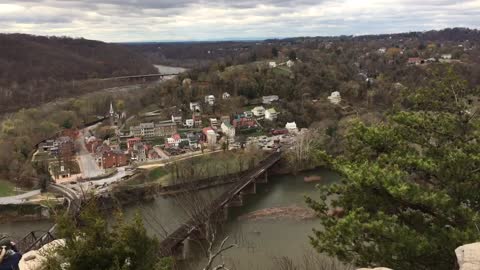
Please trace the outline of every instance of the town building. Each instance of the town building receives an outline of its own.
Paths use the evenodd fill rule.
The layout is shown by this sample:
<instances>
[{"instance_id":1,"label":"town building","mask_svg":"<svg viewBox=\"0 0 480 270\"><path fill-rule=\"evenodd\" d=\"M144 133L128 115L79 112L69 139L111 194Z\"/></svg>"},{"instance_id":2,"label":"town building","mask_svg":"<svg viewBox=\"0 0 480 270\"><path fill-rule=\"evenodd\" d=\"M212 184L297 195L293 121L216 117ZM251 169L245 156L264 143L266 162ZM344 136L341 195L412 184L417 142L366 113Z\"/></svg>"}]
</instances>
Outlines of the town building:
<instances>
[{"instance_id":1,"label":"town building","mask_svg":"<svg viewBox=\"0 0 480 270\"><path fill-rule=\"evenodd\" d=\"M201 106L199 102L190 102L190 106L189 107L192 112L200 112L201 110Z\"/></svg>"},{"instance_id":2,"label":"town building","mask_svg":"<svg viewBox=\"0 0 480 270\"><path fill-rule=\"evenodd\" d=\"M180 114L172 114L171 117L171 121L176 123L177 124L182 124L182 115Z\"/></svg>"},{"instance_id":3,"label":"town building","mask_svg":"<svg viewBox=\"0 0 480 270\"><path fill-rule=\"evenodd\" d=\"M252 110L252 114L253 112L254 116L259 117L264 117L265 115L265 108L262 106L258 106L253 109Z\"/></svg>"},{"instance_id":4,"label":"town building","mask_svg":"<svg viewBox=\"0 0 480 270\"><path fill-rule=\"evenodd\" d=\"M127 155L120 151L107 151L102 154L102 158L101 167L104 169L118 167L126 166L128 163L128 159Z\"/></svg>"},{"instance_id":5,"label":"town building","mask_svg":"<svg viewBox=\"0 0 480 270\"><path fill-rule=\"evenodd\" d=\"M420 65L424 63L424 60L421 58L416 57L414 58L409 58L407 62L408 65Z\"/></svg>"},{"instance_id":6,"label":"town building","mask_svg":"<svg viewBox=\"0 0 480 270\"><path fill-rule=\"evenodd\" d=\"M267 105L277 101L279 101L279 96L277 95L271 95L269 96L263 96L262 99L262 103Z\"/></svg>"},{"instance_id":7,"label":"town building","mask_svg":"<svg viewBox=\"0 0 480 270\"><path fill-rule=\"evenodd\" d=\"M223 132L228 139L234 139L235 135L235 127L231 124L228 122L222 122L221 127L222 132Z\"/></svg>"},{"instance_id":8,"label":"town building","mask_svg":"<svg viewBox=\"0 0 480 270\"><path fill-rule=\"evenodd\" d=\"M271 61L273 62L269 62L269 67L272 68L276 68L277 66L276 62L275 62Z\"/></svg>"},{"instance_id":9,"label":"town building","mask_svg":"<svg viewBox=\"0 0 480 270\"><path fill-rule=\"evenodd\" d=\"M209 119L210 123L210 126L215 129L218 127L218 122L217 118L211 118Z\"/></svg>"},{"instance_id":10,"label":"town building","mask_svg":"<svg viewBox=\"0 0 480 270\"><path fill-rule=\"evenodd\" d=\"M193 113L192 118L194 123L194 127L198 128L201 127L202 127L202 118L200 113Z\"/></svg>"},{"instance_id":11,"label":"town building","mask_svg":"<svg viewBox=\"0 0 480 270\"><path fill-rule=\"evenodd\" d=\"M203 141L207 143L209 146L213 146L216 145L217 141L217 135L215 131L210 127L206 127L205 129L204 127L202 131L203 135Z\"/></svg>"},{"instance_id":12,"label":"town building","mask_svg":"<svg viewBox=\"0 0 480 270\"><path fill-rule=\"evenodd\" d=\"M286 63L287 67L292 68L295 64L295 62L291 60L288 60Z\"/></svg>"},{"instance_id":13,"label":"town building","mask_svg":"<svg viewBox=\"0 0 480 270\"><path fill-rule=\"evenodd\" d=\"M152 123L142 123L139 125L130 127L130 133L132 136L139 137L147 138L164 137L170 136L177 132L177 127L176 123L169 120L166 121L162 121L157 123L150 122Z\"/></svg>"},{"instance_id":14,"label":"town building","mask_svg":"<svg viewBox=\"0 0 480 270\"><path fill-rule=\"evenodd\" d=\"M238 118L240 119L235 119L232 121L232 125L237 129L249 128L256 127L257 125L256 121L254 119L250 118Z\"/></svg>"},{"instance_id":15,"label":"town building","mask_svg":"<svg viewBox=\"0 0 480 270\"><path fill-rule=\"evenodd\" d=\"M189 128L193 128L194 126L194 120L192 119L186 119L185 124L185 126Z\"/></svg>"},{"instance_id":16,"label":"town building","mask_svg":"<svg viewBox=\"0 0 480 270\"><path fill-rule=\"evenodd\" d=\"M254 116L253 112L251 111L246 111L242 114L244 114L244 117L251 118Z\"/></svg>"},{"instance_id":17,"label":"town building","mask_svg":"<svg viewBox=\"0 0 480 270\"><path fill-rule=\"evenodd\" d=\"M141 138L135 137L133 138L131 138L127 139L127 148L128 150L132 150L135 144L140 143L142 141Z\"/></svg>"},{"instance_id":18,"label":"town building","mask_svg":"<svg viewBox=\"0 0 480 270\"><path fill-rule=\"evenodd\" d=\"M215 97L212 95L208 95L204 97L205 103L211 106L213 106L215 103Z\"/></svg>"},{"instance_id":19,"label":"town building","mask_svg":"<svg viewBox=\"0 0 480 270\"><path fill-rule=\"evenodd\" d=\"M442 54L441 57L442 59L447 60L451 60L452 58L452 54Z\"/></svg>"},{"instance_id":20,"label":"town building","mask_svg":"<svg viewBox=\"0 0 480 270\"><path fill-rule=\"evenodd\" d=\"M341 96L339 92L337 91L333 91L335 92L332 92L330 96L328 98L331 103L337 105L341 102Z\"/></svg>"},{"instance_id":21,"label":"town building","mask_svg":"<svg viewBox=\"0 0 480 270\"><path fill-rule=\"evenodd\" d=\"M230 116L226 115L224 115L220 117L220 122L223 122L221 123L225 122L225 121L230 123L231 119Z\"/></svg>"},{"instance_id":22,"label":"town building","mask_svg":"<svg viewBox=\"0 0 480 270\"><path fill-rule=\"evenodd\" d=\"M274 109L276 108L271 108L265 111L265 119L272 121L276 120L278 116L278 112Z\"/></svg>"},{"instance_id":23,"label":"town building","mask_svg":"<svg viewBox=\"0 0 480 270\"><path fill-rule=\"evenodd\" d=\"M298 128L297 127L296 122L287 122L286 126L285 127L288 131L290 133L296 133L298 132Z\"/></svg>"},{"instance_id":24,"label":"town building","mask_svg":"<svg viewBox=\"0 0 480 270\"><path fill-rule=\"evenodd\" d=\"M225 99L223 100L228 99L232 96L228 93L228 92L224 92L222 95L222 99Z\"/></svg>"}]
</instances>

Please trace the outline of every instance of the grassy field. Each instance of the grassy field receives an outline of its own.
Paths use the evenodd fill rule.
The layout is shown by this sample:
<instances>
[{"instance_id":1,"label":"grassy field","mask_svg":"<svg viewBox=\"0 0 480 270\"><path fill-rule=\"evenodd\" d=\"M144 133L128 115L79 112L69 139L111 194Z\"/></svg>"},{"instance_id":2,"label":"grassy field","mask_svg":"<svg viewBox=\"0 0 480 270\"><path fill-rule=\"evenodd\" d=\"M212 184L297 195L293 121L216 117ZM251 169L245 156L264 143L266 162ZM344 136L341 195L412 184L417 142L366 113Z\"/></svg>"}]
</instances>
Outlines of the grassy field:
<instances>
[{"instance_id":1,"label":"grassy field","mask_svg":"<svg viewBox=\"0 0 480 270\"><path fill-rule=\"evenodd\" d=\"M14 190L14 186L12 183L2 180L0 180L0 197L9 196L15 195L16 194Z\"/></svg>"}]
</instances>

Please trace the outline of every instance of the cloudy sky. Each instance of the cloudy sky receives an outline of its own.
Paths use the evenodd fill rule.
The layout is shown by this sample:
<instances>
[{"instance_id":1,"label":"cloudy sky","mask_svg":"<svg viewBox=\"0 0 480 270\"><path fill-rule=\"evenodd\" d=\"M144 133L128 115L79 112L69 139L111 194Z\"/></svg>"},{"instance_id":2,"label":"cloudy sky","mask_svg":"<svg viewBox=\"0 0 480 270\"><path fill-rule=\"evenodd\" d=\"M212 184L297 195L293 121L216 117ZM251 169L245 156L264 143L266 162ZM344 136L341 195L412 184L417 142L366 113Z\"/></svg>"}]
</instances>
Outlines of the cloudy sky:
<instances>
[{"instance_id":1,"label":"cloudy sky","mask_svg":"<svg viewBox=\"0 0 480 270\"><path fill-rule=\"evenodd\" d=\"M323 0L24 0L10 1L0 0L0 32L18 32L42 35L63 35L114 42L123 41L212 40L331 35L351 34L355 35L364 34L390 33L459 27L480 28L480 0L341 0L337 1Z\"/></svg>"}]
</instances>

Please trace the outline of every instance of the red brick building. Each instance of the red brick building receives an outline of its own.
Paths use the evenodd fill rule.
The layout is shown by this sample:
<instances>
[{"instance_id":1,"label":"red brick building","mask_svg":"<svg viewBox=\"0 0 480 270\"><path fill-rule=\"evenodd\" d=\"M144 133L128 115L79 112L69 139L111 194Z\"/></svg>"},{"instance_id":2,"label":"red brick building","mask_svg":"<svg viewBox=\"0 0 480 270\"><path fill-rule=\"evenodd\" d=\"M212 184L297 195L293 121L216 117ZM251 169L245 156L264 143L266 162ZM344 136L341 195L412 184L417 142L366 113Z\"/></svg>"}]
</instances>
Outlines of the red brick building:
<instances>
[{"instance_id":1,"label":"red brick building","mask_svg":"<svg viewBox=\"0 0 480 270\"><path fill-rule=\"evenodd\" d=\"M108 168L119 167L128 165L128 156L125 154L121 152L117 151L107 151L109 152L104 152L102 156L102 168L106 169Z\"/></svg>"},{"instance_id":2,"label":"red brick building","mask_svg":"<svg viewBox=\"0 0 480 270\"><path fill-rule=\"evenodd\" d=\"M241 118L239 119L235 119L232 121L232 125L236 128L245 128L256 127L257 125L256 121L254 119L246 118Z\"/></svg>"}]
</instances>

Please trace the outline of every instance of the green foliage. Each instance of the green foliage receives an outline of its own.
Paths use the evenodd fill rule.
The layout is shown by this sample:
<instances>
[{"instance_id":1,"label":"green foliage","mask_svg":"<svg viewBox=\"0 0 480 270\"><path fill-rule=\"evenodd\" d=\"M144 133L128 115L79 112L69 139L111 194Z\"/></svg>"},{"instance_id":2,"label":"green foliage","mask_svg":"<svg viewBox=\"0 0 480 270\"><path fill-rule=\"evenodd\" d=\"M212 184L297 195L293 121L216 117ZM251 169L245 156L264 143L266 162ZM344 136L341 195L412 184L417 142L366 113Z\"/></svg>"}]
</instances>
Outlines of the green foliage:
<instances>
[{"instance_id":1,"label":"green foliage","mask_svg":"<svg viewBox=\"0 0 480 270\"><path fill-rule=\"evenodd\" d=\"M158 269L171 269L165 261L160 261L158 254L159 243L157 239L152 238L148 236L142 222L141 218L138 214L131 223L125 223L120 215L113 226L109 227L108 223L102 216L94 204L85 208L79 219L78 226L68 217L64 217L60 218L58 228L60 236L66 240L66 246L58 249L58 256L52 256L48 261L48 270L66 269L71 270L82 270L86 269L97 270L103 270L107 269L114 270L145 270L156 269L157 265L161 265ZM60 265L66 265L66 268L61 267Z\"/></svg>"},{"instance_id":2,"label":"green foliage","mask_svg":"<svg viewBox=\"0 0 480 270\"><path fill-rule=\"evenodd\" d=\"M319 252L324 252L359 266L384 266L396 269L451 269L455 262L454 249L458 246L480 240L480 234L478 230L480 203L480 170L480 122L468 99L479 92L469 87L450 72L441 80L435 81L432 88L424 88L408 93L406 99L408 106L405 110L392 114L386 124L368 126L362 123L355 123L347 137L346 151L341 157L333 158L321 153L322 158L344 177L342 183L322 188L319 202L308 197L307 202L320 216L323 230L315 230L311 242ZM344 209L344 215L340 217L330 214L332 206Z\"/></svg>"}]
</instances>

